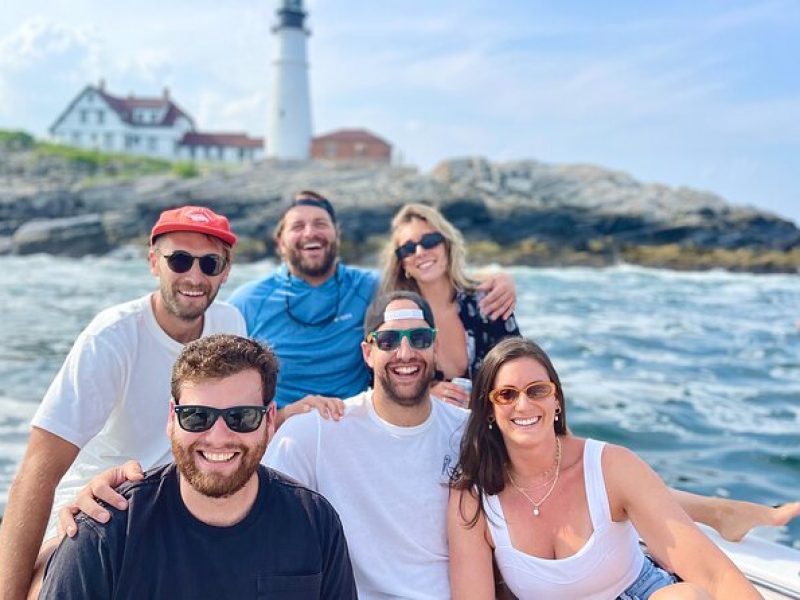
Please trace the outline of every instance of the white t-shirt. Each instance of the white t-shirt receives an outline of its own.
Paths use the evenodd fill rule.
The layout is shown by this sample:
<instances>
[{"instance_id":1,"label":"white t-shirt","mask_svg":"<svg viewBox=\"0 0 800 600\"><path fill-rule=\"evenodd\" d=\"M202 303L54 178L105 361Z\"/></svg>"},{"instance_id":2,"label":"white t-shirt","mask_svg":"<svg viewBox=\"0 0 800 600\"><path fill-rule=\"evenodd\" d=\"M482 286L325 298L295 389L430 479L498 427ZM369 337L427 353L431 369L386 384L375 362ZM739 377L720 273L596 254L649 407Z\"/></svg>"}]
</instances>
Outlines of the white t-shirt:
<instances>
[{"instance_id":1,"label":"white t-shirt","mask_svg":"<svg viewBox=\"0 0 800 600\"><path fill-rule=\"evenodd\" d=\"M457 463L463 426L468 415L467 411L433 400L430 417L420 426L399 427L382 420L374 410L371 390L345 401L346 415L338 422L322 419L316 411L292 417L285 422L269 445L263 463L283 472L325 496L339 513L347 541L360 598L368 600L381 598L438 599L450 597L446 524L449 475Z\"/></svg>"},{"instance_id":2,"label":"white t-shirt","mask_svg":"<svg viewBox=\"0 0 800 600\"><path fill-rule=\"evenodd\" d=\"M171 369L183 345L168 336L156 321L149 295L109 308L99 313L78 337L60 370L51 384L32 420L32 425L50 432L78 446L81 450L56 490L49 534L54 533L54 517L58 509L66 503L97 473L131 459L138 460L145 470L172 460L170 444L165 432L170 394ZM218 333L246 335L244 320L235 307L215 301L205 313L203 336Z\"/></svg>"}]
</instances>

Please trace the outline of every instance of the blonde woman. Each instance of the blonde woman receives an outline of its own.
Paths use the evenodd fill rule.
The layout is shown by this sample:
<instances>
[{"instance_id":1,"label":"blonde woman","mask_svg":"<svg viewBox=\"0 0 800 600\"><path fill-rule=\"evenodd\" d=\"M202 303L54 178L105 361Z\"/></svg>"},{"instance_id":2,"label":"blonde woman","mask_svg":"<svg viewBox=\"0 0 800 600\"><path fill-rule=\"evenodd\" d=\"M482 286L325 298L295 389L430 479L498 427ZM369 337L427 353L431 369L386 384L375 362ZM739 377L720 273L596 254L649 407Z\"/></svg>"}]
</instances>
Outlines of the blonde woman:
<instances>
[{"instance_id":1,"label":"blonde woman","mask_svg":"<svg viewBox=\"0 0 800 600\"><path fill-rule=\"evenodd\" d=\"M433 394L457 405L466 406L469 398L468 393L461 385L453 382L454 378L472 378L487 352L504 337L521 335L513 313L493 314L482 306L483 287L465 274L466 250L462 235L436 208L422 204L407 204L392 219L390 240L385 251L381 293L399 290L413 291L423 296L431 306L437 326L439 349L437 356L437 382L430 388Z\"/></svg>"}]
</instances>

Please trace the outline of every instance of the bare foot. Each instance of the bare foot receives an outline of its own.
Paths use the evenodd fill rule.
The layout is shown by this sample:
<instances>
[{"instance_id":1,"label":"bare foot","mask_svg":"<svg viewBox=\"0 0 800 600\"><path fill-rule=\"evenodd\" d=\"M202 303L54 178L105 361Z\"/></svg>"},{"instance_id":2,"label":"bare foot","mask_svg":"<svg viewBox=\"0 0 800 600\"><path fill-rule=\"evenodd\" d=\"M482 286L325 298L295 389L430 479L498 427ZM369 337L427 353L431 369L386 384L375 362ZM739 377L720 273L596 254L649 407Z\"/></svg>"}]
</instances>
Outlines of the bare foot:
<instances>
[{"instance_id":1,"label":"bare foot","mask_svg":"<svg viewBox=\"0 0 800 600\"><path fill-rule=\"evenodd\" d=\"M731 501L725 503L720 509L719 521L715 528L725 540L739 542L752 528L762 526L782 526L800 515L800 502L789 502L775 508L760 504L740 501Z\"/></svg>"}]
</instances>

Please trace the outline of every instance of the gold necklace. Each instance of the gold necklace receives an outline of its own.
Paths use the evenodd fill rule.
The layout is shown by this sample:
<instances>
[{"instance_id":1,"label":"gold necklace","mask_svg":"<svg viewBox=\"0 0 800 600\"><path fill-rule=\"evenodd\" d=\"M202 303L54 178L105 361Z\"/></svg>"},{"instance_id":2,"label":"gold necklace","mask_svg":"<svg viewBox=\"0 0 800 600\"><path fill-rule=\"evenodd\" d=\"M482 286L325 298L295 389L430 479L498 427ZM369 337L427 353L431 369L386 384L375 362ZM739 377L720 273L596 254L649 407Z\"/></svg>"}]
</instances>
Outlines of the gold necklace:
<instances>
[{"instance_id":1,"label":"gold necklace","mask_svg":"<svg viewBox=\"0 0 800 600\"><path fill-rule=\"evenodd\" d=\"M507 471L509 479L513 486L530 502L533 507L533 516L539 517L540 513L540 506L546 501L553 491L557 482L559 477L561 457L561 446L560 439L556 436L556 465L555 476L552 483L547 491L542 498L536 501L520 486L514 480L510 470Z\"/></svg>"}]
</instances>

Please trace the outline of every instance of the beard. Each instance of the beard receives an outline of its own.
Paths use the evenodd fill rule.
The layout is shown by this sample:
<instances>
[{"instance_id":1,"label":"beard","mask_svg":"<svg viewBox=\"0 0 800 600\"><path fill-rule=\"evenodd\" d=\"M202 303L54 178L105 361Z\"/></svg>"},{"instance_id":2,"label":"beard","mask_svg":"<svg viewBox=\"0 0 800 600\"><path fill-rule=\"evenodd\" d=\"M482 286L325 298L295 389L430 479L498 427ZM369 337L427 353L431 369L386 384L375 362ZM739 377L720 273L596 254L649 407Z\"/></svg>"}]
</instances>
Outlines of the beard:
<instances>
[{"instance_id":1,"label":"beard","mask_svg":"<svg viewBox=\"0 0 800 600\"><path fill-rule=\"evenodd\" d=\"M204 313L214 300L219 290L219 286L204 285L193 288L205 292L206 302L202 305L185 306L180 301L179 284L162 280L159 287L161 296L167 311L176 317L183 320L191 321L203 315Z\"/></svg>"},{"instance_id":2,"label":"beard","mask_svg":"<svg viewBox=\"0 0 800 600\"><path fill-rule=\"evenodd\" d=\"M226 498L241 490L254 474L258 467L267 445L267 436L254 447L249 447L242 445L233 445L221 451L240 451L239 466L232 474L228 475L212 472L205 472L199 469L196 462L196 457L199 440L191 444L187 447L182 445L173 437L171 441L173 455L179 472L196 491L208 497L215 498Z\"/></svg>"},{"instance_id":3,"label":"beard","mask_svg":"<svg viewBox=\"0 0 800 600\"><path fill-rule=\"evenodd\" d=\"M424 402L429 395L428 390L430 384L433 378L433 369L432 365L425 363L419 379L415 386L402 391L395 385L389 372L390 365L387 365L383 371L377 374L387 398L400 406L409 407L417 406Z\"/></svg>"},{"instance_id":4,"label":"beard","mask_svg":"<svg viewBox=\"0 0 800 600\"><path fill-rule=\"evenodd\" d=\"M286 259L293 269L299 275L304 275L308 277L322 277L330 272L336 260L338 252L338 241L335 239L329 242L321 239L314 239L326 248L322 257L316 261L308 261L302 255L302 251L296 248L288 248L286 252Z\"/></svg>"}]
</instances>

